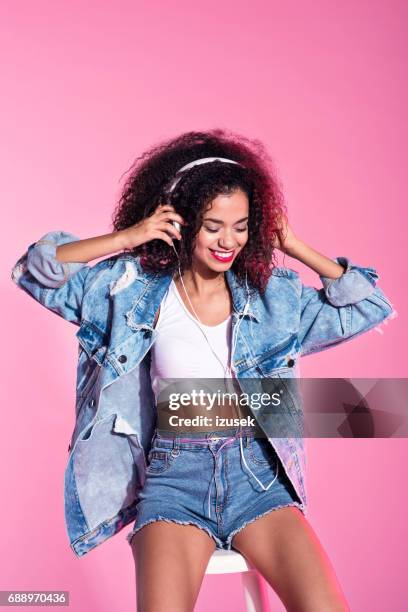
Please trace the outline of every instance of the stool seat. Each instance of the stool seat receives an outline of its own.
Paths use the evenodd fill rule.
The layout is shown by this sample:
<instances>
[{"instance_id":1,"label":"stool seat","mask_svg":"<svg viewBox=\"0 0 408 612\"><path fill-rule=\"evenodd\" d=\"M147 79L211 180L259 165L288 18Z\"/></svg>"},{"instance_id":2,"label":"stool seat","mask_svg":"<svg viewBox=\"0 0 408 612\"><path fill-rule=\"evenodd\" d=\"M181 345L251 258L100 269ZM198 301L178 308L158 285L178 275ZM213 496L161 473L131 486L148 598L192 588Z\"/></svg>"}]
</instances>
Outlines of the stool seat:
<instances>
[{"instance_id":1,"label":"stool seat","mask_svg":"<svg viewBox=\"0 0 408 612\"><path fill-rule=\"evenodd\" d=\"M236 573L241 573L245 606L247 612L270 612L269 602L266 590L266 582L253 565L240 553L234 550L226 550L216 549L213 553L207 566L205 574L208 575Z\"/></svg>"},{"instance_id":2,"label":"stool seat","mask_svg":"<svg viewBox=\"0 0 408 612\"><path fill-rule=\"evenodd\" d=\"M233 550L224 550L216 549L211 557L206 570L206 574L216 574L237 573L246 572L252 570L253 568L244 556L238 552Z\"/></svg>"}]
</instances>

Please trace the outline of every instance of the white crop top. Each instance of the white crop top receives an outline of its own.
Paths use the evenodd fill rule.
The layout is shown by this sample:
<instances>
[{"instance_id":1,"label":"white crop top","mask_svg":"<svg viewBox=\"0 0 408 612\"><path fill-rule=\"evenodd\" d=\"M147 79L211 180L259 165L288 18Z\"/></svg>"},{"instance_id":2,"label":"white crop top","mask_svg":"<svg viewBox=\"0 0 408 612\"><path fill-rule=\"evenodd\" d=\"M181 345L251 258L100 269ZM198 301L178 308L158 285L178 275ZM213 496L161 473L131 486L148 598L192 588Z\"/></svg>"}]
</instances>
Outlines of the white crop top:
<instances>
[{"instance_id":1,"label":"white crop top","mask_svg":"<svg viewBox=\"0 0 408 612\"><path fill-rule=\"evenodd\" d=\"M197 320L187 309L180 295L173 279L161 303L159 316L155 329L157 335L151 349L151 363L150 372L152 387L155 396L156 402L160 391L160 379L219 378L224 379L224 372L219 362L214 355L198 326L202 327L212 347L226 368L229 364L231 340L231 315L223 322L215 326L201 325Z\"/></svg>"}]
</instances>

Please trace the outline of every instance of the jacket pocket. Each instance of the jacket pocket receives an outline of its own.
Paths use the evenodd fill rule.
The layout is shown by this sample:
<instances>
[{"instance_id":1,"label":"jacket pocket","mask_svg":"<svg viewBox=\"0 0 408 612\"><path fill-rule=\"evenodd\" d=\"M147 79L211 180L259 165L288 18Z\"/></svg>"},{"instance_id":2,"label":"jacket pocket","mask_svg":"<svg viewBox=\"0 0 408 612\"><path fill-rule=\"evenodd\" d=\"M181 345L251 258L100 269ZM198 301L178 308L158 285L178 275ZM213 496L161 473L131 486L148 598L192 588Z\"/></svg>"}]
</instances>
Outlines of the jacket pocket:
<instances>
[{"instance_id":1,"label":"jacket pocket","mask_svg":"<svg viewBox=\"0 0 408 612\"><path fill-rule=\"evenodd\" d=\"M304 416L300 386L300 379L295 376L294 368L285 367L272 369L268 376L264 376L261 380L262 392L269 395L270 397L275 399L268 404L266 402L259 411L264 423L268 422L268 437L302 437L304 433Z\"/></svg>"},{"instance_id":2,"label":"jacket pocket","mask_svg":"<svg viewBox=\"0 0 408 612\"><path fill-rule=\"evenodd\" d=\"M272 349L265 352L262 355L255 357L255 361L257 369L263 377L275 377L282 373L287 373L288 376L292 376L295 369L298 351L300 350L300 345L298 345L297 334L295 333L282 340Z\"/></svg>"},{"instance_id":3,"label":"jacket pocket","mask_svg":"<svg viewBox=\"0 0 408 612\"><path fill-rule=\"evenodd\" d=\"M143 485L145 476L144 472L145 468L144 450L140 445L137 434L122 416L114 413L93 422L79 437L72 452L73 458L73 467L78 497L85 517L90 529L94 528L134 503L138 492Z\"/></svg>"}]
</instances>

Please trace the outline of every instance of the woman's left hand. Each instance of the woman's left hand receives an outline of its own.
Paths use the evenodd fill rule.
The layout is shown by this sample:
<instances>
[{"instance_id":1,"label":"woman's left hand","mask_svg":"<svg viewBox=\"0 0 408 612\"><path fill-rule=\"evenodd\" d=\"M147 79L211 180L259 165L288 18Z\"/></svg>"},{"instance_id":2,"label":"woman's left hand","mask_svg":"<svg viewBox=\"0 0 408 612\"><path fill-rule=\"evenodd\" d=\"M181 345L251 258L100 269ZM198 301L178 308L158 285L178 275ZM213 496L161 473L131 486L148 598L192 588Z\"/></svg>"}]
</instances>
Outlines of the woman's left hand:
<instances>
[{"instance_id":1,"label":"woman's left hand","mask_svg":"<svg viewBox=\"0 0 408 612\"><path fill-rule=\"evenodd\" d=\"M279 216L278 225L278 230L277 234L274 239L273 244L274 248L278 249L285 253L290 254L291 249L293 248L297 240L296 236L290 227L286 215L283 214Z\"/></svg>"}]
</instances>

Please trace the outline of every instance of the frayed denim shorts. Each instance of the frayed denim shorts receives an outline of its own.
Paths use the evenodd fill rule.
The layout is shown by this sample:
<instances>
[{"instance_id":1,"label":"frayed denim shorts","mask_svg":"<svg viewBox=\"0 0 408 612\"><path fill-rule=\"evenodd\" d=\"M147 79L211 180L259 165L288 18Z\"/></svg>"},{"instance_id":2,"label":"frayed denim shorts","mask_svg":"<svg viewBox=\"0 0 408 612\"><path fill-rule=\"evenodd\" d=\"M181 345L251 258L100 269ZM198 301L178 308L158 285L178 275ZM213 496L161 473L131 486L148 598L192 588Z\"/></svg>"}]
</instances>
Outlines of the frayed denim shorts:
<instances>
[{"instance_id":1,"label":"frayed denim shorts","mask_svg":"<svg viewBox=\"0 0 408 612\"><path fill-rule=\"evenodd\" d=\"M231 550L233 536L251 522L276 509L288 506L301 507L301 502L284 470L275 450L267 438L255 437L253 431L241 428L208 433L187 433L186 437L160 429L155 430L149 455L144 487L140 492L136 518L133 529L126 537L130 545L134 534L147 524L160 520L182 524L192 524L205 531L215 542L218 549Z\"/></svg>"}]
</instances>

